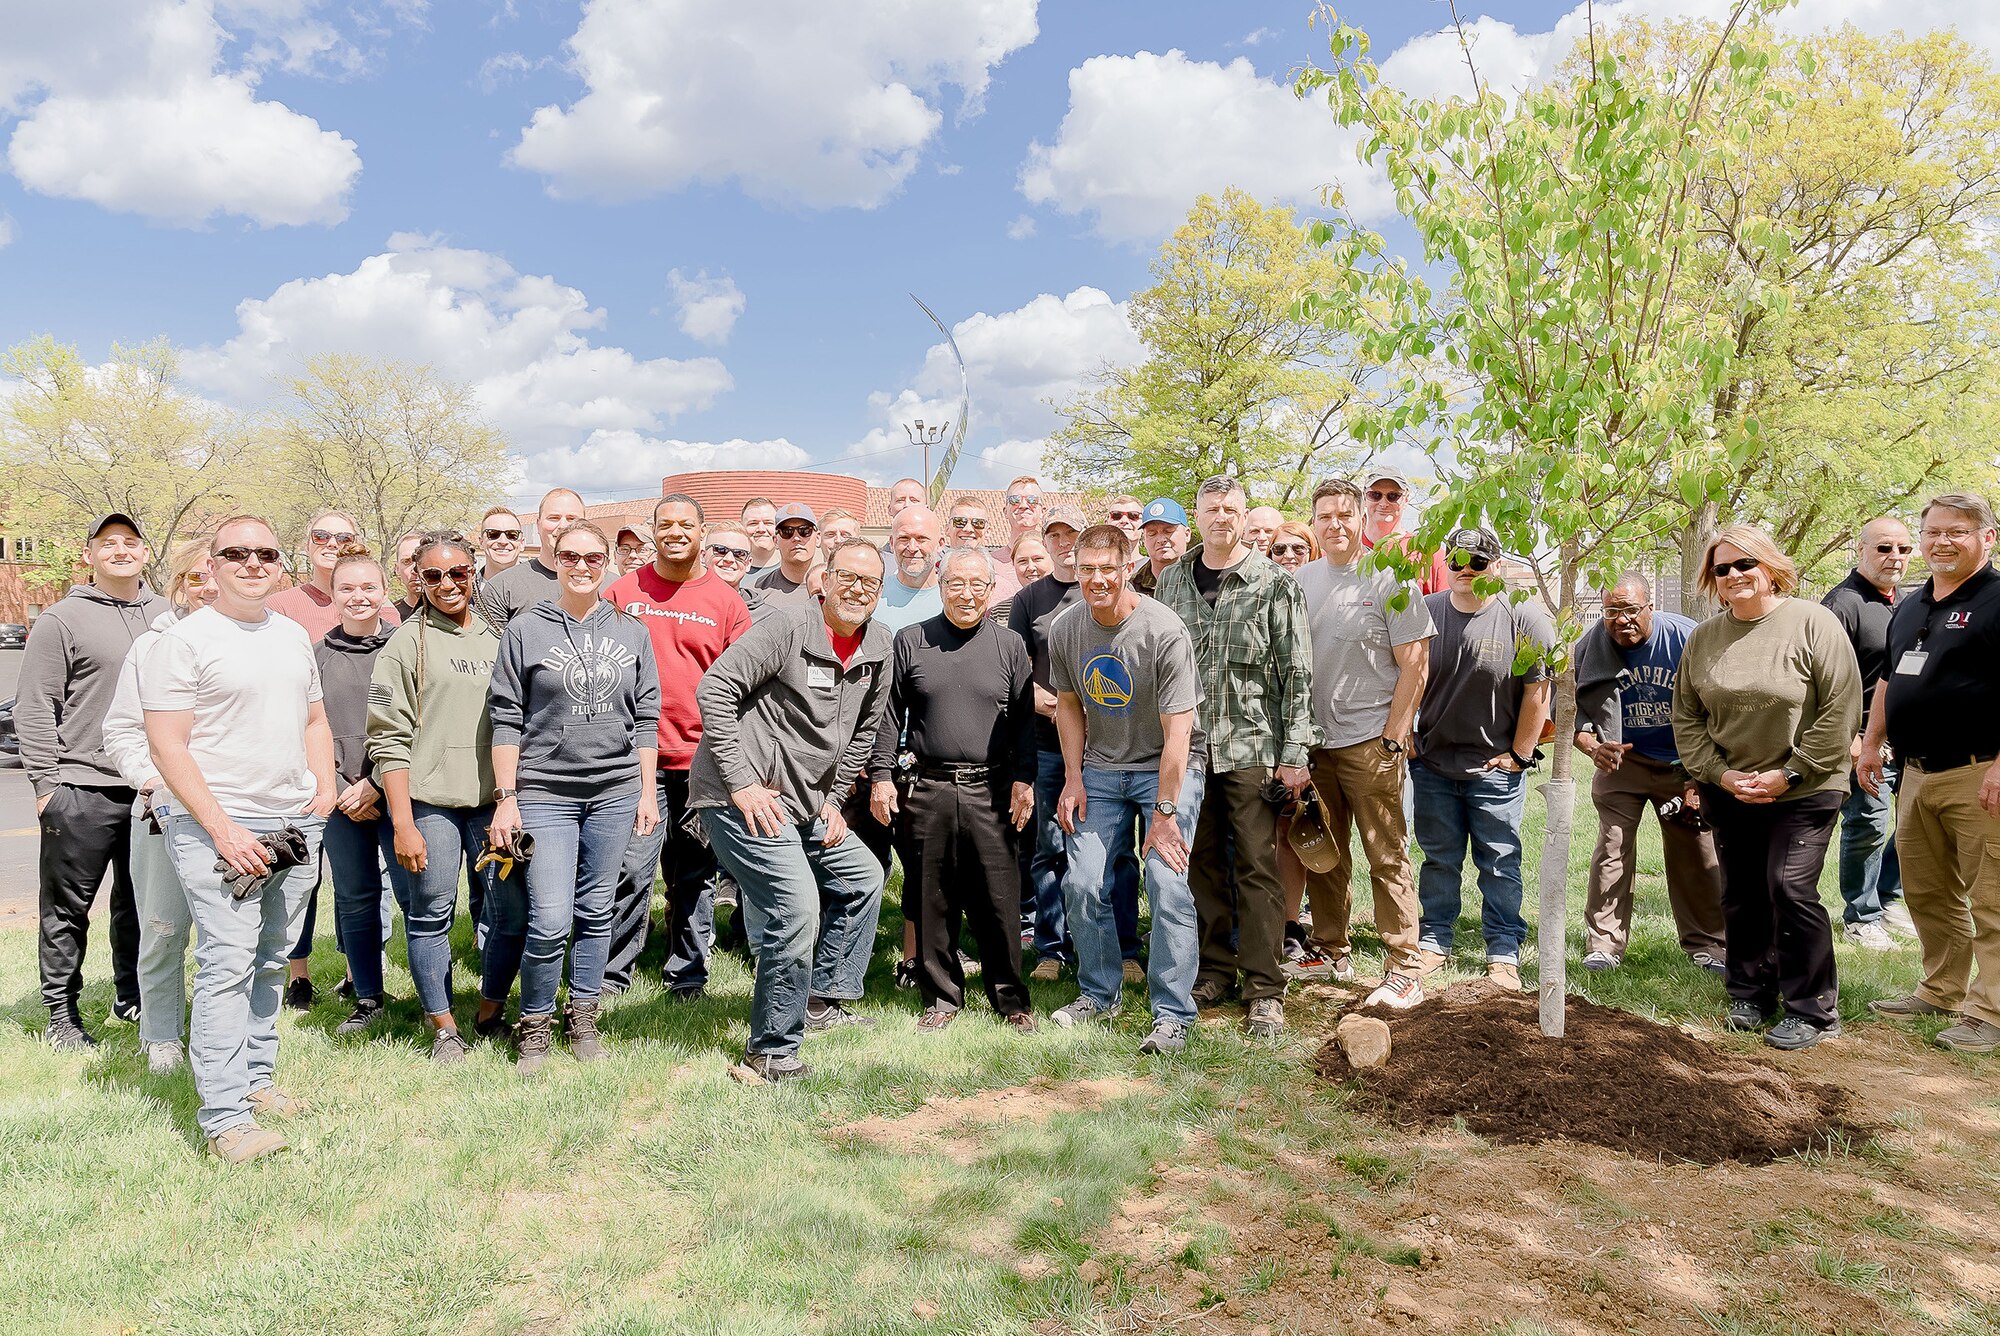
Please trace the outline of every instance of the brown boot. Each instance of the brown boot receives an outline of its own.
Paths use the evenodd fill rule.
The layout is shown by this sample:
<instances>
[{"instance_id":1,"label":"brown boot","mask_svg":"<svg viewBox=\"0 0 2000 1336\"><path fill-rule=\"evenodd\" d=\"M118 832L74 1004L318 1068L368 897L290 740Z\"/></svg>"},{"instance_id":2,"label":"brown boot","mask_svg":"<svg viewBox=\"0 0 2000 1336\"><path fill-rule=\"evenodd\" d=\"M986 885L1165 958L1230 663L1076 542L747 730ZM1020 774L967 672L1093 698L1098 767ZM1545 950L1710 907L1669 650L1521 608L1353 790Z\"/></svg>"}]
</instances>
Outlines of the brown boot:
<instances>
[{"instance_id":1,"label":"brown boot","mask_svg":"<svg viewBox=\"0 0 2000 1336\"><path fill-rule=\"evenodd\" d=\"M598 1029L600 1005L597 1001L581 1002L571 1001L568 1008L565 1026L566 1035L573 1055L578 1061L589 1062L602 1059L606 1054Z\"/></svg>"},{"instance_id":2,"label":"brown boot","mask_svg":"<svg viewBox=\"0 0 2000 1336\"><path fill-rule=\"evenodd\" d=\"M537 1072L546 1060L551 1046L554 1017L548 1014L533 1016L524 1014L519 1019L514 1031L517 1056L517 1069L523 1077Z\"/></svg>"}]
</instances>

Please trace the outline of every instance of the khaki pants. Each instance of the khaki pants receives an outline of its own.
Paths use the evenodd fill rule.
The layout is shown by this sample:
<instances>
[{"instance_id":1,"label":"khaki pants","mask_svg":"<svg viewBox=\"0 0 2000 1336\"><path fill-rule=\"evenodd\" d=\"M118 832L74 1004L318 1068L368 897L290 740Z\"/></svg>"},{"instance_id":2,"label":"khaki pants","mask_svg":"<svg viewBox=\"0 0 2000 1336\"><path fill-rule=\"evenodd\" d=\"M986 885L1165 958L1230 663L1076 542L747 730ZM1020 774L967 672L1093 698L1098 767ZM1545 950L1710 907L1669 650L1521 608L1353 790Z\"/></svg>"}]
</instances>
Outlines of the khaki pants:
<instances>
[{"instance_id":1,"label":"khaki pants","mask_svg":"<svg viewBox=\"0 0 2000 1336\"><path fill-rule=\"evenodd\" d=\"M1374 738L1352 746L1314 750L1311 756L1312 780L1321 798L1335 863L1328 873L1307 872L1307 888L1313 921L1308 943L1323 954L1336 958L1349 953L1352 880L1350 830L1357 827L1369 868L1377 930L1384 944L1388 971L1415 974L1417 966L1418 903L1408 851L1408 835L1403 806L1406 763L1403 756L1389 754Z\"/></svg>"},{"instance_id":2,"label":"khaki pants","mask_svg":"<svg viewBox=\"0 0 2000 1336\"><path fill-rule=\"evenodd\" d=\"M1645 810L1683 795L1686 785L1677 767L1628 752L1616 772L1594 771L1590 793L1599 818L1599 834L1588 877L1585 916L1586 950L1622 958L1627 947L1633 906L1639 832ZM1701 951L1721 960L1725 955L1725 932L1722 909L1723 874L1712 834L1661 819L1668 896L1682 950L1691 955Z\"/></svg>"},{"instance_id":3,"label":"khaki pants","mask_svg":"<svg viewBox=\"0 0 2000 1336\"><path fill-rule=\"evenodd\" d=\"M1902 869L1906 904L1919 936L1924 974L1916 994L1931 1004L1992 1024L2000 1024L2000 821L1980 808L1977 795L1987 765L1973 764L1933 773L1907 762L1898 799L1896 846Z\"/></svg>"}]
</instances>

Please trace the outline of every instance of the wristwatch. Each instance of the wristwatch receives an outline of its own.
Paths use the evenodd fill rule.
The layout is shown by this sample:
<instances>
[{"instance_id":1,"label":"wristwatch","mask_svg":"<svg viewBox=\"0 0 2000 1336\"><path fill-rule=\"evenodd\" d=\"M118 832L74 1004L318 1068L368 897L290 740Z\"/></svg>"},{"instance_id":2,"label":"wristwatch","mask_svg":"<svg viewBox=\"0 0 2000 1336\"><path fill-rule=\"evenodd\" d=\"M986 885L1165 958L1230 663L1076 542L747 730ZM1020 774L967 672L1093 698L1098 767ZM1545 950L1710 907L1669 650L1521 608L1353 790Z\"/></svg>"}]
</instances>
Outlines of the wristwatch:
<instances>
[{"instance_id":1,"label":"wristwatch","mask_svg":"<svg viewBox=\"0 0 2000 1336\"><path fill-rule=\"evenodd\" d=\"M1402 743L1394 739L1385 736L1378 739L1383 749L1391 755L1402 755L1406 749Z\"/></svg>"},{"instance_id":2,"label":"wristwatch","mask_svg":"<svg viewBox=\"0 0 2000 1336\"><path fill-rule=\"evenodd\" d=\"M1158 815L1172 818L1177 815L1177 808L1175 803L1169 799L1161 798L1156 801L1153 810Z\"/></svg>"},{"instance_id":3,"label":"wristwatch","mask_svg":"<svg viewBox=\"0 0 2000 1336\"><path fill-rule=\"evenodd\" d=\"M518 790L514 788L496 788L496 800L503 800L516 798L518 794Z\"/></svg>"},{"instance_id":4,"label":"wristwatch","mask_svg":"<svg viewBox=\"0 0 2000 1336\"><path fill-rule=\"evenodd\" d=\"M1787 783L1788 789L1798 787L1803 781L1804 777L1802 773L1790 768L1785 768L1782 773Z\"/></svg>"},{"instance_id":5,"label":"wristwatch","mask_svg":"<svg viewBox=\"0 0 2000 1336\"><path fill-rule=\"evenodd\" d=\"M1535 759L1532 755L1524 758L1519 752L1510 749L1510 755L1523 772L1533 769L1535 764Z\"/></svg>"}]
</instances>

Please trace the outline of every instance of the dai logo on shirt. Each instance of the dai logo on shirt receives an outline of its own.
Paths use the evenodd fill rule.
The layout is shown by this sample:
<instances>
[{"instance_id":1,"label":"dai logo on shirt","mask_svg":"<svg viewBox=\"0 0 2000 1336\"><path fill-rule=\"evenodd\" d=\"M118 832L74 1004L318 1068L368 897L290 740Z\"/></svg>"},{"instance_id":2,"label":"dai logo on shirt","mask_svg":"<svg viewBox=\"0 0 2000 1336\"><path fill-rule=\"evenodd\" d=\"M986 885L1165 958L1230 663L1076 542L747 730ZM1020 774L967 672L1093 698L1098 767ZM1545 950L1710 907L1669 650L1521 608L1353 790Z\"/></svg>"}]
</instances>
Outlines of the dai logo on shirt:
<instances>
[{"instance_id":1,"label":"dai logo on shirt","mask_svg":"<svg viewBox=\"0 0 2000 1336\"><path fill-rule=\"evenodd\" d=\"M1971 609L1959 609L1951 611L1948 615L1943 630L1958 630L1969 629L1971 618Z\"/></svg>"}]
</instances>

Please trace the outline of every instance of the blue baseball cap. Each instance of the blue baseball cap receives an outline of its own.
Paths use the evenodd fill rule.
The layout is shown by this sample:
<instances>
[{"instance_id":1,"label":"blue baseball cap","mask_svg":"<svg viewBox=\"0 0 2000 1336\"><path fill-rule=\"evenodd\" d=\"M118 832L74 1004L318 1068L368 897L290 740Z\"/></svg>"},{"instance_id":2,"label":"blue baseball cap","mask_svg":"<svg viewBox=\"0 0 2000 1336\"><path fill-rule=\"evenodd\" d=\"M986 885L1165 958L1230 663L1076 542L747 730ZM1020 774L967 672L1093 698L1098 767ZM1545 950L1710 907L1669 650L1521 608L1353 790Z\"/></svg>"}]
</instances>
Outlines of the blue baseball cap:
<instances>
[{"instance_id":1,"label":"blue baseball cap","mask_svg":"<svg viewBox=\"0 0 2000 1336\"><path fill-rule=\"evenodd\" d=\"M1142 528L1145 523L1160 522L1186 527L1188 523L1188 517L1184 508L1177 502L1169 498L1157 498L1147 505L1142 516Z\"/></svg>"}]
</instances>

